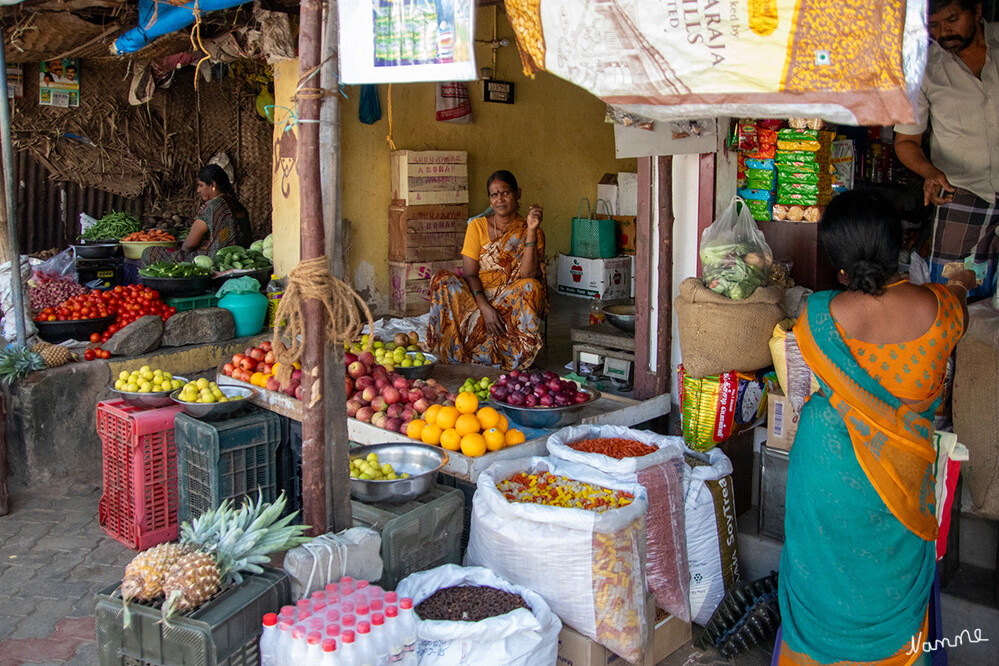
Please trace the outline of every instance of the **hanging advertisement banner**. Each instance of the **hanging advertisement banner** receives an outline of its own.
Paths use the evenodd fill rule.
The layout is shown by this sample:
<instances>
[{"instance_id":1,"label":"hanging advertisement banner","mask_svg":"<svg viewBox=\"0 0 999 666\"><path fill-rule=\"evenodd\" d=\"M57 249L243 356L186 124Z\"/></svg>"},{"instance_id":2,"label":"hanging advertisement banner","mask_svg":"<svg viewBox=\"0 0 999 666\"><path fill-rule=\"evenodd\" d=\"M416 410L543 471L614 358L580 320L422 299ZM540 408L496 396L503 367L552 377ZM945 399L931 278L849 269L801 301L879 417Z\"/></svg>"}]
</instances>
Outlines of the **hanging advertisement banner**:
<instances>
[{"instance_id":1,"label":"hanging advertisement banner","mask_svg":"<svg viewBox=\"0 0 999 666\"><path fill-rule=\"evenodd\" d=\"M79 63L77 58L62 58L41 63L39 73L39 104L44 106L69 107L79 107L80 86Z\"/></svg>"},{"instance_id":2,"label":"hanging advertisement banner","mask_svg":"<svg viewBox=\"0 0 999 666\"><path fill-rule=\"evenodd\" d=\"M339 3L340 80L346 84L476 80L477 76L474 55L475 0L359 0Z\"/></svg>"},{"instance_id":3,"label":"hanging advertisement banner","mask_svg":"<svg viewBox=\"0 0 999 666\"><path fill-rule=\"evenodd\" d=\"M925 2L850 0L506 0L507 13L515 32L525 75L544 70L577 84L617 108L657 120L713 117L818 117L849 124L887 125L913 117L911 102L919 86L926 56Z\"/></svg>"}]
</instances>

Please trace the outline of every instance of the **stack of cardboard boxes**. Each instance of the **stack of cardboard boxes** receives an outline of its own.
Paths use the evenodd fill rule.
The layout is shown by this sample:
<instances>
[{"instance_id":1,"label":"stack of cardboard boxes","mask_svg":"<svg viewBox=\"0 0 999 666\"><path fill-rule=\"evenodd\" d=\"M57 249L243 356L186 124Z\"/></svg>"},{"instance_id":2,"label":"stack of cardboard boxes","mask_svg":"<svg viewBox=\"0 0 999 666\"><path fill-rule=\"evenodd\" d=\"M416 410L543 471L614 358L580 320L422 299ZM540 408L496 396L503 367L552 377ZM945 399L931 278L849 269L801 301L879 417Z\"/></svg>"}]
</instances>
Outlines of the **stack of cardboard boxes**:
<instances>
[{"instance_id":1,"label":"stack of cardboard boxes","mask_svg":"<svg viewBox=\"0 0 999 666\"><path fill-rule=\"evenodd\" d=\"M467 153L463 151L402 151L391 152L391 176L392 202L389 208L389 273L391 289L390 304L393 315L412 316L426 313L430 306L430 280L437 271L444 270L461 273L460 253L468 217L468 192Z\"/></svg>"}]
</instances>

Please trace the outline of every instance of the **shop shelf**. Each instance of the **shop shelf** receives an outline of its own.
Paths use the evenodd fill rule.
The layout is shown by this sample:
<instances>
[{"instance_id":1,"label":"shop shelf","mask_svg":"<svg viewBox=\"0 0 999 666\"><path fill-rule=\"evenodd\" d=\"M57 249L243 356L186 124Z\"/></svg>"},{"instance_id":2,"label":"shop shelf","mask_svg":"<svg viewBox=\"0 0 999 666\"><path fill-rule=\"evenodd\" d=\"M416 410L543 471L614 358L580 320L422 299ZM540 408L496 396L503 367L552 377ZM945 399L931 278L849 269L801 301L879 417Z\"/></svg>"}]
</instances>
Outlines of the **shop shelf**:
<instances>
[{"instance_id":1,"label":"shop shelf","mask_svg":"<svg viewBox=\"0 0 999 666\"><path fill-rule=\"evenodd\" d=\"M133 406L120 399L97 403L97 431L102 443L102 466L103 490L99 505L99 523L105 532L130 548L142 550L176 538L178 533L177 456L174 437L174 416L181 411L180 405L149 409Z\"/></svg>"},{"instance_id":2,"label":"shop shelf","mask_svg":"<svg viewBox=\"0 0 999 666\"><path fill-rule=\"evenodd\" d=\"M123 625L123 604L120 594L120 583L116 583L96 595L95 619L98 657L101 666L126 665L196 664L206 666L247 666L260 664L259 639L262 630L261 619L265 613L274 611L291 602L290 581L283 571L265 567L264 573L252 576L190 613L173 618L168 625L162 622L159 605L148 606L135 602L130 602L131 624L126 630Z\"/></svg>"},{"instance_id":3,"label":"shop shelf","mask_svg":"<svg viewBox=\"0 0 999 666\"><path fill-rule=\"evenodd\" d=\"M226 499L237 501L245 495L256 500L258 487L262 492L263 501L271 502L278 498L276 456L281 439L281 417L266 410L255 408L236 417L217 421L202 421L184 413L178 414L175 422L180 496L178 515L181 522L195 518L210 509L216 508Z\"/></svg>"},{"instance_id":4,"label":"shop shelf","mask_svg":"<svg viewBox=\"0 0 999 666\"><path fill-rule=\"evenodd\" d=\"M352 500L353 525L370 527L380 533L382 540L381 553L384 570L379 584L386 589L394 589L398 582L413 572L428 570L447 563L460 564L462 557L462 544L465 500L461 490L436 485L418 499L400 504L368 504Z\"/></svg>"},{"instance_id":5,"label":"shop shelf","mask_svg":"<svg viewBox=\"0 0 999 666\"><path fill-rule=\"evenodd\" d=\"M212 294L206 294L195 296L167 298L163 299L165 304L170 307L175 307L179 312L202 308L217 307L218 303L218 298Z\"/></svg>"}]
</instances>

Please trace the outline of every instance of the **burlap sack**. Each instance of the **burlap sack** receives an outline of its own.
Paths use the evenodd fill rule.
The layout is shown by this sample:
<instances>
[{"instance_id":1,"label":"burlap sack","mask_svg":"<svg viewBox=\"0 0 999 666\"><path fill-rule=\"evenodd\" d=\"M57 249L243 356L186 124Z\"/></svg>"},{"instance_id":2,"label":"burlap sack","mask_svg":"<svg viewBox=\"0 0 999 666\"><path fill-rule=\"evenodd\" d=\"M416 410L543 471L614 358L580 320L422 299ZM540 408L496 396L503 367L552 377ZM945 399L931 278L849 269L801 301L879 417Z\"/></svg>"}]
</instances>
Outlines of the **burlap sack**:
<instances>
[{"instance_id":1,"label":"burlap sack","mask_svg":"<svg viewBox=\"0 0 999 666\"><path fill-rule=\"evenodd\" d=\"M999 403L996 399L996 393L999 389L999 313L992 309L986 301L969 306L970 320L963 338L957 346L953 393L953 426L959 442L965 445L969 452L969 461L962 464L961 473L970 492L973 503L973 513L990 520L999 520Z\"/></svg>"},{"instance_id":2,"label":"burlap sack","mask_svg":"<svg viewBox=\"0 0 999 666\"><path fill-rule=\"evenodd\" d=\"M675 306L678 318L679 339L682 361L687 373L697 379L730 371L754 371L770 366L772 361L769 343L776 324L786 317L782 304L784 289L778 285L757 288L750 297L740 300L732 300L707 288L698 278L688 278L681 283Z\"/></svg>"}]
</instances>

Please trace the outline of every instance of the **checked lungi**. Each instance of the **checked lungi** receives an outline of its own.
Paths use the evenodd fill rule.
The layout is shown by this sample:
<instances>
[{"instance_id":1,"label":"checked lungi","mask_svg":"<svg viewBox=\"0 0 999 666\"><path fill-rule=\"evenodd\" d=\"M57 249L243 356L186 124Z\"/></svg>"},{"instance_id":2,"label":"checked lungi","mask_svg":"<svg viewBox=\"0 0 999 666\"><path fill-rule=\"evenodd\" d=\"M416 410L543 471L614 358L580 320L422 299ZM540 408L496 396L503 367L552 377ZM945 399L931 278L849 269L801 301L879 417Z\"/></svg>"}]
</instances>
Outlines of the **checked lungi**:
<instances>
[{"instance_id":1,"label":"checked lungi","mask_svg":"<svg viewBox=\"0 0 999 666\"><path fill-rule=\"evenodd\" d=\"M970 291L968 295L969 301L990 297L996 291L996 274L999 261L999 196L990 201L981 198L967 190L957 188L950 202L937 207L934 215L933 238L929 263L931 279L936 282L947 282L942 276L943 266L952 262L964 262L966 257L973 255L975 263L988 265L985 278L980 286Z\"/></svg>"}]
</instances>

